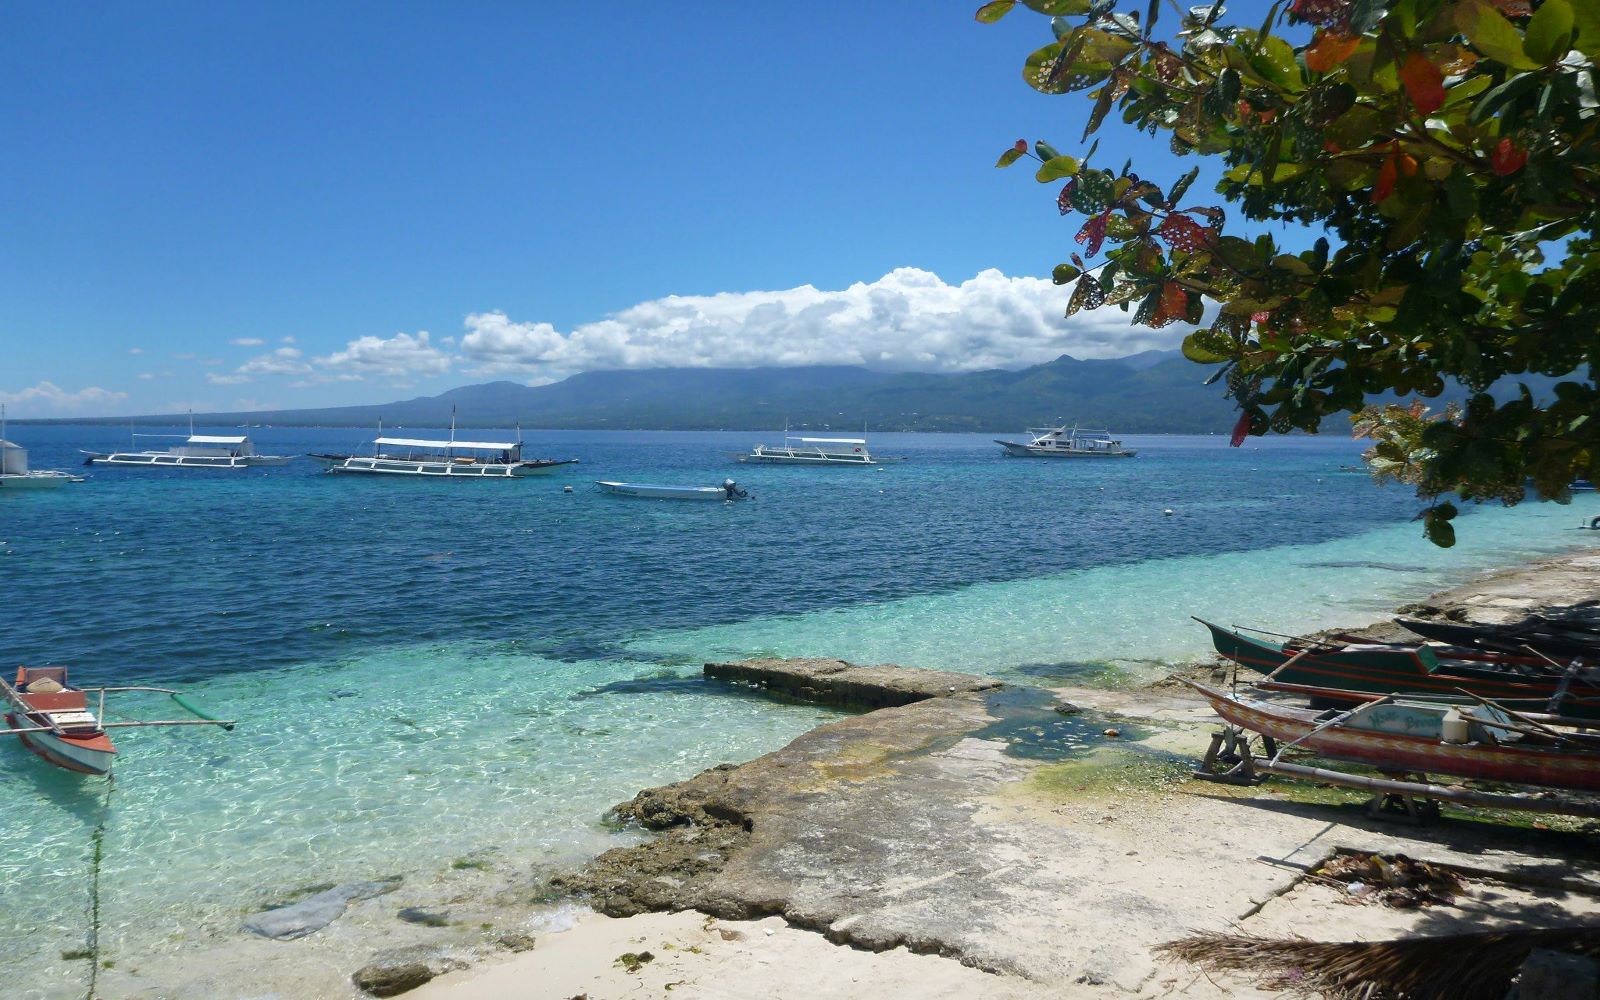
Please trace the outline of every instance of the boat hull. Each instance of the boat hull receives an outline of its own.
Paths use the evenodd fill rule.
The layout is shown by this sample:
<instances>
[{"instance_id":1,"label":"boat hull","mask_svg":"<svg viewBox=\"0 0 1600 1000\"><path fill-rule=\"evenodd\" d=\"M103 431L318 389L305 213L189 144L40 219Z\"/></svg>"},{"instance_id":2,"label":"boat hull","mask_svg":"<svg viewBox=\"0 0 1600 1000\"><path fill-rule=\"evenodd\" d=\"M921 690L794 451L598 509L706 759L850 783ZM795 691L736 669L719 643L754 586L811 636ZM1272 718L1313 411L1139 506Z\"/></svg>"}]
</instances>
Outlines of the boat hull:
<instances>
[{"instance_id":1,"label":"boat hull","mask_svg":"<svg viewBox=\"0 0 1600 1000\"><path fill-rule=\"evenodd\" d=\"M788 454L765 452L767 453L742 453L735 456L737 461L749 464L800 465L837 465L862 466L879 464L877 460L865 455L824 455Z\"/></svg>"},{"instance_id":2,"label":"boat hull","mask_svg":"<svg viewBox=\"0 0 1600 1000\"><path fill-rule=\"evenodd\" d=\"M204 469L245 469L254 464L266 465L283 463L258 460L279 458L279 456L192 456L163 453L88 453L86 464L128 467Z\"/></svg>"},{"instance_id":3,"label":"boat hull","mask_svg":"<svg viewBox=\"0 0 1600 1000\"><path fill-rule=\"evenodd\" d=\"M1520 672L1513 666L1496 666L1494 661L1427 661L1418 649L1397 647L1350 647L1304 654L1203 621L1210 631L1218 654L1273 678L1262 685L1270 689L1274 682L1293 686L1386 695L1398 692L1449 695L1465 690L1480 697L1491 699L1518 711L1548 712L1576 718L1600 720L1600 697L1593 686L1579 681L1570 685L1558 704L1552 704L1560 687L1560 676L1545 672Z\"/></svg>"},{"instance_id":4,"label":"boat hull","mask_svg":"<svg viewBox=\"0 0 1600 1000\"><path fill-rule=\"evenodd\" d=\"M82 478L63 473L49 472L31 472L22 474L8 474L0 475L0 490L28 490L51 489L73 482L81 482Z\"/></svg>"},{"instance_id":5,"label":"boat hull","mask_svg":"<svg viewBox=\"0 0 1600 1000\"><path fill-rule=\"evenodd\" d=\"M995 443L1001 445L1005 450L1004 454L1008 457L1070 459L1092 459L1131 458L1136 456L1138 449L1108 450L1099 451L1058 448L1044 448L1021 443L995 439Z\"/></svg>"},{"instance_id":6,"label":"boat hull","mask_svg":"<svg viewBox=\"0 0 1600 1000\"><path fill-rule=\"evenodd\" d=\"M577 464L576 460L510 463L471 463L426 461L314 454L309 456L329 473L345 475L404 476L461 479L509 479L548 474L560 468Z\"/></svg>"},{"instance_id":7,"label":"boat hull","mask_svg":"<svg viewBox=\"0 0 1600 1000\"><path fill-rule=\"evenodd\" d=\"M1283 744L1293 743L1329 758L1363 764L1391 772L1416 772L1573 790L1600 791L1600 752L1562 751L1485 743L1460 744L1398 732L1383 732L1335 726L1316 731L1319 715L1312 710L1294 709L1231 697L1202 685L1194 685L1223 719L1245 730L1269 736Z\"/></svg>"},{"instance_id":8,"label":"boat hull","mask_svg":"<svg viewBox=\"0 0 1600 1000\"><path fill-rule=\"evenodd\" d=\"M614 495L652 499L724 502L745 498L737 496L730 498L722 487L678 487L647 484L637 484L609 481L597 481L596 486L606 493Z\"/></svg>"},{"instance_id":9,"label":"boat hull","mask_svg":"<svg viewBox=\"0 0 1600 1000\"><path fill-rule=\"evenodd\" d=\"M80 737L69 733L64 738L46 732L19 734L18 738L25 748L47 762L64 769L88 775L103 776L110 772L116 751L111 745L110 740L102 734ZM12 728L24 728L40 723L14 711L6 714L6 721Z\"/></svg>"}]
</instances>

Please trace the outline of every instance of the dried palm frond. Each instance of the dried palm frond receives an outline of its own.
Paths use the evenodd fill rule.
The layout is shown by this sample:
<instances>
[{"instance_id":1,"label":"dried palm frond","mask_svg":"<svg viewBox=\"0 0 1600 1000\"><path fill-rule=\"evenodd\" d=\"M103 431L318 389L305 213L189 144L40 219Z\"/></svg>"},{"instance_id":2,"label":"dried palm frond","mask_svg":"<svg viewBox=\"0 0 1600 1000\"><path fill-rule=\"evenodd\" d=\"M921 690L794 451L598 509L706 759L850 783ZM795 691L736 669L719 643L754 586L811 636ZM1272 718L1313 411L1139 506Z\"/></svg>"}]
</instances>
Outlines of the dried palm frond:
<instances>
[{"instance_id":1,"label":"dried palm frond","mask_svg":"<svg viewBox=\"0 0 1600 1000\"><path fill-rule=\"evenodd\" d=\"M1299 993L1374 1000L1502 1000L1528 952L1538 947L1600 958L1600 924L1558 928L1519 930L1361 942L1324 943L1300 939L1267 939L1218 934L1200 934L1158 946L1157 951L1212 970L1246 971L1264 987Z\"/></svg>"}]
</instances>

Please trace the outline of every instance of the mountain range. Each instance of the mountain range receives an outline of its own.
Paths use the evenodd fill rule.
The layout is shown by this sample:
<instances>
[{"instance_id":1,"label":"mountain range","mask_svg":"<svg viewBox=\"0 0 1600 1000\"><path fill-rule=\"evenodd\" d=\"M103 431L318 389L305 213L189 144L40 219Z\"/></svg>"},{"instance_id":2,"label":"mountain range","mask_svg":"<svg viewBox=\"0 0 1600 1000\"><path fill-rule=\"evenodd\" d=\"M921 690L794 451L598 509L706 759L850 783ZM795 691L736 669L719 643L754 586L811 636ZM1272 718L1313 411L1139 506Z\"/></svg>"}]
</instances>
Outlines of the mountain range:
<instances>
[{"instance_id":1,"label":"mountain range","mask_svg":"<svg viewBox=\"0 0 1600 1000\"><path fill-rule=\"evenodd\" d=\"M1221 385L1202 386L1208 371L1171 351L1146 351L1116 360L1082 360L1067 356L1024 369L938 374L876 371L862 367L673 368L584 372L540 387L505 380L464 386L440 394L380 404L307 409L196 414L196 421L208 424L264 423L279 426L376 426L447 426L454 408L459 426L684 430L794 428L941 431L1016 431L1025 426L1062 421L1112 427L1122 433L1227 430L1235 417ZM172 423L172 414L120 418L135 423Z\"/></svg>"},{"instance_id":2,"label":"mountain range","mask_svg":"<svg viewBox=\"0 0 1600 1000\"><path fill-rule=\"evenodd\" d=\"M1238 414L1221 384L1203 385L1213 369L1196 365L1174 351L1147 351L1118 359L1082 360L1067 355L1024 369L932 374L878 371L852 365L775 368L673 368L584 372L540 387L505 380L464 386L437 395L379 404L308 409L196 414L196 421L209 424L255 423L288 426L447 426L454 410L460 427L571 429L750 430L791 426L797 429L1015 432L1027 426L1076 422L1126 433L1199 433L1228 431ZM177 418L170 414L120 418L123 422L172 424ZM1537 395L1544 395L1554 379L1526 378ZM101 419L45 422L105 422Z\"/></svg>"}]
</instances>

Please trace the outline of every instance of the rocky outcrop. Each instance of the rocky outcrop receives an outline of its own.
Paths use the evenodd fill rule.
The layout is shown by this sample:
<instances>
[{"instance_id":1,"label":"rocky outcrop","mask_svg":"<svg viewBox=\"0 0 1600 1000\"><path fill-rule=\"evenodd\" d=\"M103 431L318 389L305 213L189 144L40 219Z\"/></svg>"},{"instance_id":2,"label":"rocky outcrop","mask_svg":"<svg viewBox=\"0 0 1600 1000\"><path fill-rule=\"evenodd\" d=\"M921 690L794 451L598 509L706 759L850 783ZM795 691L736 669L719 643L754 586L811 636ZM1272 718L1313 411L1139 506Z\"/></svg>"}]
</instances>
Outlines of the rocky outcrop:
<instances>
[{"instance_id":1,"label":"rocky outcrop","mask_svg":"<svg viewBox=\"0 0 1600 1000\"><path fill-rule=\"evenodd\" d=\"M349 903L376 897L395 890L400 884L399 878L345 884L316 893L294 903L266 910L246 919L242 927L247 932L278 940L291 940L303 937L323 928L343 914Z\"/></svg>"},{"instance_id":2,"label":"rocky outcrop","mask_svg":"<svg viewBox=\"0 0 1600 1000\"><path fill-rule=\"evenodd\" d=\"M971 675L893 665L857 666L841 660L795 658L751 660L725 663L706 663L703 674L708 678L757 687L768 693L803 701L858 710L870 710L907 705L932 698L994 690L1004 686L1000 681Z\"/></svg>"},{"instance_id":3,"label":"rocky outcrop","mask_svg":"<svg viewBox=\"0 0 1600 1000\"><path fill-rule=\"evenodd\" d=\"M380 961L368 965L357 971L352 978L356 986L368 995L376 997L393 997L414 989L432 980L436 974L427 963L415 961L385 962Z\"/></svg>"}]
</instances>

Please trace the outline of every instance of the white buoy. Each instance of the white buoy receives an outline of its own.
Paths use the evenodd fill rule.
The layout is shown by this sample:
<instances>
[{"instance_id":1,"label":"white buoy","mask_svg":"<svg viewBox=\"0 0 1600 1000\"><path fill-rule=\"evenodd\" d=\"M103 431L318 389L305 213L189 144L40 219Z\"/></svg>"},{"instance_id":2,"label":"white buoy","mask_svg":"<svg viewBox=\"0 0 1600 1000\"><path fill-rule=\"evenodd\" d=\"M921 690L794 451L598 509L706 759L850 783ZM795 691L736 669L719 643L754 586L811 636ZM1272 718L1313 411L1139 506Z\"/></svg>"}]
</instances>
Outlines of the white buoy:
<instances>
[{"instance_id":1,"label":"white buoy","mask_svg":"<svg viewBox=\"0 0 1600 1000\"><path fill-rule=\"evenodd\" d=\"M570 485L563 486L563 493L572 493L574 488Z\"/></svg>"},{"instance_id":2,"label":"white buoy","mask_svg":"<svg viewBox=\"0 0 1600 1000\"><path fill-rule=\"evenodd\" d=\"M1173 509L1168 508L1163 510L1164 516L1172 516L1174 513Z\"/></svg>"}]
</instances>

